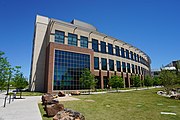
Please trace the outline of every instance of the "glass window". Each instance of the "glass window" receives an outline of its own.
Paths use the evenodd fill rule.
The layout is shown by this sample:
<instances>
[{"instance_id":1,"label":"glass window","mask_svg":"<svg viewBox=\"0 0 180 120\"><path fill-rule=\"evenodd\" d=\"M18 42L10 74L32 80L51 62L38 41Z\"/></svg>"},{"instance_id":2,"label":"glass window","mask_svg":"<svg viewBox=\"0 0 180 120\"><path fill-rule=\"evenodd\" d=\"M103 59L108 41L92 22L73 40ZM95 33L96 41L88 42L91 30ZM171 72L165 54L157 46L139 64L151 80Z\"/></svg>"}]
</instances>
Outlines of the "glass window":
<instances>
[{"instance_id":1,"label":"glass window","mask_svg":"<svg viewBox=\"0 0 180 120\"><path fill-rule=\"evenodd\" d=\"M106 42L101 41L101 51L102 53L106 53Z\"/></svg>"},{"instance_id":2,"label":"glass window","mask_svg":"<svg viewBox=\"0 0 180 120\"><path fill-rule=\"evenodd\" d=\"M69 33L68 34L68 45L77 46L77 35Z\"/></svg>"},{"instance_id":3,"label":"glass window","mask_svg":"<svg viewBox=\"0 0 180 120\"><path fill-rule=\"evenodd\" d=\"M94 69L99 69L99 58L98 57L94 57Z\"/></svg>"},{"instance_id":4,"label":"glass window","mask_svg":"<svg viewBox=\"0 0 180 120\"><path fill-rule=\"evenodd\" d=\"M134 57L133 56L133 52L131 50L130 52L131 60L135 60L133 59Z\"/></svg>"},{"instance_id":5,"label":"glass window","mask_svg":"<svg viewBox=\"0 0 180 120\"><path fill-rule=\"evenodd\" d=\"M83 36L80 36L80 46L83 48L88 48L88 38Z\"/></svg>"},{"instance_id":6,"label":"glass window","mask_svg":"<svg viewBox=\"0 0 180 120\"><path fill-rule=\"evenodd\" d=\"M126 49L126 58L129 59L129 50Z\"/></svg>"},{"instance_id":7,"label":"glass window","mask_svg":"<svg viewBox=\"0 0 180 120\"><path fill-rule=\"evenodd\" d=\"M119 46L115 46L116 54L116 56L120 56Z\"/></svg>"},{"instance_id":8,"label":"glass window","mask_svg":"<svg viewBox=\"0 0 180 120\"><path fill-rule=\"evenodd\" d=\"M137 62L139 62L139 55L137 53Z\"/></svg>"},{"instance_id":9,"label":"glass window","mask_svg":"<svg viewBox=\"0 0 180 120\"><path fill-rule=\"evenodd\" d=\"M92 49L96 52L98 52L98 40L94 39L92 39Z\"/></svg>"},{"instance_id":10,"label":"glass window","mask_svg":"<svg viewBox=\"0 0 180 120\"><path fill-rule=\"evenodd\" d=\"M110 71L114 71L114 60L109 59L109 69Z\"/></svg>"},{"instance_id":11,"label":"glass window","mask_svg":"<svg viewBox=\"0 0 180 120\"><path fill-rule=\"evenodd\" d=\"M132 64L132 73L136 73L135 72L134 68L135 70L134 65L135 64Z\"/></svg>"},{"instance_id":12,"label":"glass window","mask_svg":"<svg viewBox=\"0 0 180 120\"><path fill-rule=\"evenodd\" d=\"M135 64L136 74L138 74L137 64L136 66Z\"/></svg>"},{"instance_id":13,"label":"glass window","mask_svg":"<svg viewBox=\"0 0 180 120\"><path fill-rule=\"evenodd\" d=\"M131 64L127 63L127 69L128 73L131 73L130 69L130 65Z\"/></svg>"},{"instance_id":14,"label":"glass window","mask_svg":"<svg viewBox=\"0 0 180 120\"><path fill-rule=\"evenodd\" d=\"M124 62L122 62L122 66L123 72L126 72L126 63Z\"/></svg>"},{"instance_id":15,"label":"glass window","mask_svg":"<svg viewBox=\"0 0 180 120\"><path fill-rule=\"evenodd\" d=\"M54 72L53 89L56 90L76 90L81 89L80 82L79 84L79 79L83 69L86 68L90 69L90 55L77 53L64 51L60 50L55 50L55 55L54 68Z\"/></svg>"},{"instance_id":16,"label":"glass window","mask_svg":"<svg viewBox=\"0 0 180 120\"><path fill-rule=\"evenodd\" d=\"M64 32L55 30L55 42L64 44L64 40L65 36L64 38L65 34Z\"/></svg>"},{"instance_id":17,"label":"glass window","mask_svg":"<svg viewBox=\"0 0 180 120\"><path fill-rule=\"evenodd\" d=\"M108 44L108 54L114 55L113 54L113 45L109 43Z\"/></svg>"},{"instance_id":18,"label":"glass window","mask_svg":"<svg viewBox=\"0 0 180 120\"><path fill-rule=\"evenodd\" d=\"M136 57L136 53L134 53L134 60L136 61L137 60Z\"/></svg>"},{"instance_id":19,"label":"glass window","mask_svg":"<svg viewBox=\"0 0 180 120\"><path fill-rule=\"evenodd\" d=\"M139 74L141 73L140 66L138 66L138 70Z\"/></svg>"},{"instance_id":20,"label":"glass window","mask_svg":"<svg viewBox=\"0 0 180 120\"><path fill-rule=\"evenodd\" d=\"M121 48L121 57L125 58L124 48Z\"/></svg>"},{"instance_id":21,"label":"glass window","mask_svg":"<svg viewBox=\"0 0 180 120\"><path fill-rule=\"evenodd\" d=\"M102 65L101 63L102 67L102 70L107 70L107 59L103 58L101 58L101 61Z\"/></svg>"},{"instance_id":22,"label":"glass window","mask_svg":"<svg viewBox=\"0 0 180 120\"><path fill-rule=\"evenodd\" d=\"M121 66L120 61L116 61L117 69L118 72L121 72Z\"/></svg>"}]
</instances>

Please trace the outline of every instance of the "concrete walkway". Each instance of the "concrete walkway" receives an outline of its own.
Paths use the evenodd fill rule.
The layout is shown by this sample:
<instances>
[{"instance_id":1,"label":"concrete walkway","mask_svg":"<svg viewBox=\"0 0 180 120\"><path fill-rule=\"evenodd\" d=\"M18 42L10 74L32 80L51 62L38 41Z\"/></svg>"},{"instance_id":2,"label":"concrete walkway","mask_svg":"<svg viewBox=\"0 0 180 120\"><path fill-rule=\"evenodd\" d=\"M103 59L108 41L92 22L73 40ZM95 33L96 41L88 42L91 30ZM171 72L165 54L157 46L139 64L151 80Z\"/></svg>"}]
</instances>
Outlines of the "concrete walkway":
<instances>
[{"instance_id":1,"label":"concrete walkway","mask_svg":"<svg viewBox=\"0 0 180 120\"><path fill-rule=\"evenodd\" d=\"M4 101L5 95L6 94L2 93L0 95L0 120L42 120L42 119L38 106L38 102L40 102L41 98L40 96L23 96L23 98L26 98L24 99L16 99L12 102L9 105L9 100L7 100L7 103L5 108L3 107L4 105Z\"/></svg>"}]
</instances>

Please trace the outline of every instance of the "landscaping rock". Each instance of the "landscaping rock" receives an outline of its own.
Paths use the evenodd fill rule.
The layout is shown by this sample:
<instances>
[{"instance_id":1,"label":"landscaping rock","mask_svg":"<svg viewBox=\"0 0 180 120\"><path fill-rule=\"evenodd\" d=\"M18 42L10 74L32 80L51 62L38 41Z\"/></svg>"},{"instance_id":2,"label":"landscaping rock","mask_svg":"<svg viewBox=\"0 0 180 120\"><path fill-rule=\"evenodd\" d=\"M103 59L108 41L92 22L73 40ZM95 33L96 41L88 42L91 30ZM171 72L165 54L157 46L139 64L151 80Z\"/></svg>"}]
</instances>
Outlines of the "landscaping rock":
<instances>
[{"instance_id":1,"label":"landscaping rock","mask_svg":"<svg viewBox=\"0 0 180 120\"><path fill-rule=\"evenodd\" d=\"M53 99L55 98L50 94L44 94L42 97L42 103L43 105L47 105L59 103L59 101Z\"/></svg>"},{"instance_id":2,"label":"landscaping rock","mask_svg":"<svg viewBox=\"0 0 180 120\"><path fill-rule=\"evenodd\" d=\"M64 105L62 104L56 103L58 104L47 105L45 106L45 110L48 117L51 117L56 115L59 111L63 111L64 109Z\"/></svg>"},{"instance_id":3,"label":"landscaping rock","mask_svg":"<svg viewBox=\"0 0 180 120\"><path fill-rule=\"evenodd\" d=\"M82 94L78 91L75 91L71 92L71 95L78 95Z\"/></svg>"},{"instance_id":4,"label":"landscaping rock","mask_svg":"<svg viewBox=\"0 0 180 120\"><path fill-rule=\"evenodd\" d=\"M64 110L57 113L53 118L53 120L85 120L85 118L81 113L68 109L64 109Z\"/></svg>"},{"instance_id":5,"label":"landscaping rock","mask_svg":"<svg viewBox=\"0 0 180 120\"><path fill-rule=\"evenodd\" d=\"M66 94L62 91L59 91L58 94L59 97L64 97L65 95Z\"/></svg>"}]
</instances>

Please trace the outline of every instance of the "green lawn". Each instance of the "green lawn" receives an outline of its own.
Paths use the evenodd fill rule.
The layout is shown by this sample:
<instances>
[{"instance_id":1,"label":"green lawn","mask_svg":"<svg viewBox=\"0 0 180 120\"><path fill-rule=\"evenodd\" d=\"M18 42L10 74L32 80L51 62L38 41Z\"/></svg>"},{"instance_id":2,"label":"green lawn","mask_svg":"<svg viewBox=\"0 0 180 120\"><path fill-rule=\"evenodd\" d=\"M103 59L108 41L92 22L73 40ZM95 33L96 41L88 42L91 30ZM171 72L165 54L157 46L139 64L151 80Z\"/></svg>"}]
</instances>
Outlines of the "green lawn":
<instances>
[{"instance_id":1,"label":"green lawn","mask_svg":"<svg viewBox=\"0 0 180 120\"><path fill-rule=\"evenodd\" d=\"M80 112L84 114L86 120L180 120L180 101L167 98L160 96L159 96L155 93L160 89L150 89L152 90L134 91L123 93L111 93L95 95L87 95L75 96L80 99L82 99L78 101L60 102L64 104L65 108L69 108ZM161 115L160 112L174 112L178 115L175 116L171 115ZM47 118L43 117L43 120L48 120ZM94 100L94 102L90 101L85 101L88 100ZM43 110L41 109L43 115L44 114L45 114ZM42 108L41 104L39 104L40 108L41 108ZM49 120L51 119L53 118L49 118Z\"/></svg>"},{"instance_id":2,"label":"green lawn","mask_svg":"<svg viewBox=\"0 0 180 120\"><path fill-rule=\"evenodd\" d=\"M38 92L22 92L22 96L42 96L43 94L44 93ZM20 92L19 91L16 95L16 96L20 96Z\"/></svg>"}]
</instances>

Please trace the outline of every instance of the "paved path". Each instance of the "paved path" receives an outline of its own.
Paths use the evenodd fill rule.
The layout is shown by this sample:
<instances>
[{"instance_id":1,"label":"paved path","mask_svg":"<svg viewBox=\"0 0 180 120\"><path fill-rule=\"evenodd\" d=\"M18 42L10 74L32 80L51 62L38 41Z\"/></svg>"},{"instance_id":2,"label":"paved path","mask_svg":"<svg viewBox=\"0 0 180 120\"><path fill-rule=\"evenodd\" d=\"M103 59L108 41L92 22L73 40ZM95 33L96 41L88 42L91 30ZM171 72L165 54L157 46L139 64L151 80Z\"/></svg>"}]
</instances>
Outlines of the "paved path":
<instances>
[{"instance_id":1,"label":"paved path","mask_svg":"<svg viewBox=\"0 0 180 120\"><path fill-rule=\"evenodd\" d=\"M40 102L40 98L42 97L38 96L24 96L22 97L26 99L15 99L13 102L9 103L11 104L7 103L5 108L3 107L4 103L4 98L5 96L2 92L0 95L0 120L42 120L41 116L38 106L38 104L36 103ZM7 102L9 102L8 100Z\"/></svg>"}]
</instances>

